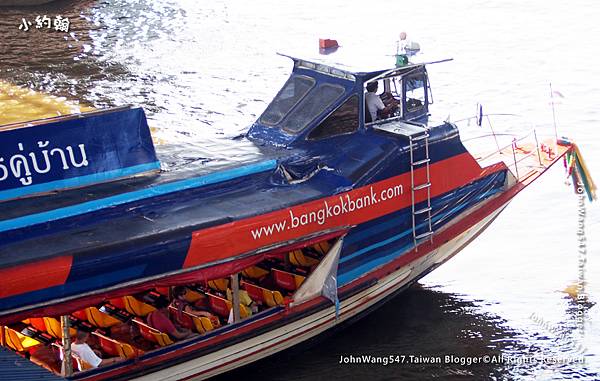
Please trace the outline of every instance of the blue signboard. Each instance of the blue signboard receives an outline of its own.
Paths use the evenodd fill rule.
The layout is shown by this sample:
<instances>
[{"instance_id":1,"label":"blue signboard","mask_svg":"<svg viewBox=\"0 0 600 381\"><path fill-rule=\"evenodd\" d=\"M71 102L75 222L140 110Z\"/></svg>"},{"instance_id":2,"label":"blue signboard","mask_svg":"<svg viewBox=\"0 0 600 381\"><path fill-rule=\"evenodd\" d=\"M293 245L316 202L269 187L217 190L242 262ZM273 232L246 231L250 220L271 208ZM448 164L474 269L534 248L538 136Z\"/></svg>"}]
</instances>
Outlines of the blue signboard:
<instances>
[{"instance_id":1,"label":"blue signboard","mask_svg":"<svg viewBox=\"0 0 600 381\"><path fill-rule=\"evenodd\" d=\"M57 190L84 186L118 179L146 172L160 169L160 164L157 159L144 111L140 108L128 108L82 114L76 117L58 118L41 124L23 125L0 131L0 201Z\"/></svg>"}]
</instances>

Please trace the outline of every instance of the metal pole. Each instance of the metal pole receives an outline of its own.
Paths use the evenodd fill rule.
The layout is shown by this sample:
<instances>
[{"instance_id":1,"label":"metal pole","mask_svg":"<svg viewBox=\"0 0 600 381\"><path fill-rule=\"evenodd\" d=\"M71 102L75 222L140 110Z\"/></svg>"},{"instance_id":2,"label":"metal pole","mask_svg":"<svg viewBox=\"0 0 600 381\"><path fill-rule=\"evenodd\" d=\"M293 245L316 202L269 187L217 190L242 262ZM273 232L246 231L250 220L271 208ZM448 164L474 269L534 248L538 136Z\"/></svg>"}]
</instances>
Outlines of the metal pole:
<instances>
[{"instance_id":1,"label":"metal pole","mask_svg":"<svg viewBox=\"0 0 600 381\"><path fill-rule=\"evenodd\" d=\"M486 118L490 127L491 131L496 143L498 151L499 152L501 153L501 150L495 133L493 129L493 127L491 121L488 114L487 116L486 114Z\"/></svg>"},{"instance_id":2,"label":"metal pole","mask_svg":"<svg viewBox=\"0 0 600 381\"><path fill-rule=\"evenodd\" d=\"M534 135L536 143L536 149L539 162L540 166L543 166L541 159L539 144L535 128L534 131Z\"/></svg>"},{"instance_id":3,"label":"metal pole","mask_svg":"<svg viewBox=\"0 0 600 381\"><path fill-rule=\"evenodd\" d=\"M62 368L64 372L64 376L68 377L72 376L73 372L71 356L71 346L70 327L70 323L69 316L63 314L61 317L62 338L63 354L63 361Z\"/></svg>"},{"instance_id":4,"label":"metal pole","mask_svg":"<svg viewBox=\"0 0 600 381\"><path fill-rule=\"evenodd\" d=\"M240 321L240 308L239 285L239 277L237 273L232 275L231 276L232 292L233 314L234 322L236 322Z\"/></svg>"},{"instance_id":5,"label":"metal pole","mask_svg":"<svg viewBox=\"0 0 600 381\"><path fill-rule=\"evenodd\" d=\"M549 83L551 99L552 110L554 127L555 137L555 152L558 153L558 152L557 146L558 142L557 123L556 122L555 109L553 97L553 91L551 83Z\"/></svg>"}]
</instances>

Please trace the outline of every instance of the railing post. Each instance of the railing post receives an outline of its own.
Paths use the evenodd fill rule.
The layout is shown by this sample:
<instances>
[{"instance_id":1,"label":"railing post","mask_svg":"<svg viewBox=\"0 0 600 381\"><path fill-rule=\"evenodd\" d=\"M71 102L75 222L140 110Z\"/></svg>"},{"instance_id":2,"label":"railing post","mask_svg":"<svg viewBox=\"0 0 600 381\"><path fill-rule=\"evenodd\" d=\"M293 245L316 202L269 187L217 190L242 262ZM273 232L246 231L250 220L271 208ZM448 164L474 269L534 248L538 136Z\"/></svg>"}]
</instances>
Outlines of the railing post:
<instances>
[{"instance_id":1,"label":"railing post","mask_svg":"<svg viewBox=\"0 0 600 381\"><path fill-rule=\"evenodd\" d=\"M61 318L62 338L63 356L63 361L62 368L64 373L63 376L68 377L72 376L73 372L72 362L71 355L71 348L70 325L69 315L62 315Z\"/></svg>"},{"instance_id":2,"label":"railing post","mask_svg":"<svg viewBox=\"0 0 600 381\"><path fill-rule=\"evenodd\" d=\"M237 273L231 275L232 292L233 314L233 318L234 322L240 321L240 308L239 285L239 277Z\"/></svg>"},{"instance_id":3,"label":"railing post","mask_svg":"<svg viewBox=\"0 0 600 381\"><path fill-rule=\"evenodd\" d=\"M516 139L513 139L512 148L513 156L515 167L515 169L517 180L519 180L519 175L517 163L516 156L515 148L516 144Z\"/></svg>"}]
</instances>

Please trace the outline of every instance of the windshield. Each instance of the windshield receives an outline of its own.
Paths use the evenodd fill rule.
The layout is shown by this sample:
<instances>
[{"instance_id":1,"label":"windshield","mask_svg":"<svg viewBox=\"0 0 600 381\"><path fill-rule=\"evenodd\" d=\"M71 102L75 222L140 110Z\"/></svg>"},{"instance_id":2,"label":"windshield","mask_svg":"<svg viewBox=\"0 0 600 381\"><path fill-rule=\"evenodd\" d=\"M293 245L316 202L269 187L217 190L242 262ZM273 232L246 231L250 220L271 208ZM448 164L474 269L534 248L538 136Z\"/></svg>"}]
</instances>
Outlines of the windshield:
<instances>
[{"instance_id":1,"label":"windshield","mask_svg":"<svg viewBox=\"0 0 600 381\"><path fill-rule=\"evenodd\" d=\"M315 80L312 78L307 76L293 75L288 80L280 91L267 108L260 118L260 122L266 125L273 126L279 123L289 112L308 92L315 85Z\"/></svg>"},{"instance_id":2,"label":"windshield","mask_svg":"<svg viewBox=\"0 0 600 381\"><path fill-rule=\"evenodd\" d=\"M302 130L312 121L326 109L334 103L339 97L343 95L345 91L344 87L325 83L319 86L311 91L281 124L281 128L290 132L296 133Z\"/></svg>"}]
</instances>

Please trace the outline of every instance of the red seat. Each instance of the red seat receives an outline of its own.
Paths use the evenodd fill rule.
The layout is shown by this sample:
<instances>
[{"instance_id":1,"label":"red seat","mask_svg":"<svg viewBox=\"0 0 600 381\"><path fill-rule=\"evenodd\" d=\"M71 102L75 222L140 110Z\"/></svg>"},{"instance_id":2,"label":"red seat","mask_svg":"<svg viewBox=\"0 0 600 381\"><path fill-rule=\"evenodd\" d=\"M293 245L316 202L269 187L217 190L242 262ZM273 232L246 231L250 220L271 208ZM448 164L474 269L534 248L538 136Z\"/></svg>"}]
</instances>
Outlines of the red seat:
<instances>
[{"instance_id":1,"label":"red seat","mask_svg":"<svg viewBox=\"0 0 600 381\"><path fill-rule=\"evenodd\" d=\"M295 291L305 279L303 276L297 275L281 270L276 269L272 269L273 278L275 282L275 284L285 290L291 291Z\"/></svg>"},{"instance_id":2,"label":"red seat","mask_svg":"<svg viewBox=\"0 0 600 381\"><path fill-rule=\"evenodd\" d=\"M207 294L209 297L209 305L212 310L218 315L224 318L228 318L230 312L231 306L231 302L225 299L215 295L211 294Z\"/></svg>"},{"instance_id":3,"label":"red seat","mask_svg":"<svg viewBox=\"0 0 600 381\"><path fill-rule=\"evenodd\" d=\"M109 303L116 307L120 309L125 309L125 305L124 301L122 297L117 298L109 299Z\"/></svg>"},{"instance_id":4,"label":"red seat","mask_svg":"<svg viewBox=\"0 0 600 381\"><path fill-rule=\"evenodd\" d=\"M157 344L161 346L166 346L172 344L173 342L167 334L159 331L144 323L136 319L131 320L138 325L141 334L145 339L149 341Z\"/></svg>"},{"instance_id":5,"label":"red seat","mask_svg":"<svg viewBox=\"0 0 600 381\"><path fill-rule=\"evenodd\" d=\"M189 314L185 313L185 311L181 311L181 313L173 306L169 306L169 313L171 317L175 322L183 327L193 330L195 327L193 319Z\"/></svg>"},{"instance_id":6,"label":"red seat","mask_svg":"<svg viewBox=\"0 0 600 381\"><path fill-rule=\"evenodd\" d=\"M87 321L88 319L86 314L85 309L83 310L76 311L70 314L72 315L72 316L80 320Z\"/></svg>"},{"instance_id":7,"label":"red seat","mask_svg":"<svg viewBox=\"0 0 600 381\"><path fill-rule=\"evenodd\" d=\"M156 287L155 290L160 294L164 296L169 296L169 287Z\"/></svg>"},{"instance_id":8,"label":"red seat","mask_svg":"<svg viewBox=\"0 0 600 381\"><path fill-rule=\"evenodd\" d=\"M41 331L43 332L47 332L47 330L46 326L44 322L44 319L40 317L35 317L37 318L29 318L30 325L36 329Z\"/></svg>"},{"instance_id":9,"label":"red seat","mask_svg":"<svg viewBox=\"0 0 600 381\"><path fill-rule=\"evenodd\" d=\"M254 300L255 301L259 301L263 303L267 303L264 297L262 288L258 286L242 281L241 286L247 291L250 298Z\"/></svg>"},{"instance_id":10,"label":"red seat","mask_svg":"<svg viewBox=\"0 0 600 381\"><path fill-rule=\"evenodd\" d=\"M274 291L249 283L242 280L241 284L248 294L252 300L260 304L263 304L272 307L279 305L283 303L283 297L279 291Z\"/></svg>"},{"instance_id":11,"label":"red seat","mask_svg":"<svg viewBox=\"0 0 600 381\"><path fill-rule=\"evenodd\" d=\"M143 353L130 345L119 341L109 337L103 335L98 332L92 333L97 337L100 346L104 352L114 357L129 358L133 358Z\"/></svg>"},{"instance_id":12,"label":"red seat","mask_svg":"<svg viewBox=\"0 0 600 381\"><path fill-rule=\"evenodd\" d=\"M137 319L133 319L132 322L136 324L139 329L141 336L145 339L151 342L156 343L157 343L157 341L155 337L151 332L156 330L155 329L151 327Z\"/></svg>"},{"instance_id":13,"label":"red seat","mask_svg":"<svg viewBox=\"0 0 600 381\"><path fill-rule=\"evenodd\" d=\"M109 355L114 357L119 356L120 356L119 346L120 346L118 342L114 340L103 335L98 334L94 334L98 339L99 344L102 349L102 351Z\"/></svg>"}]
</instances>

